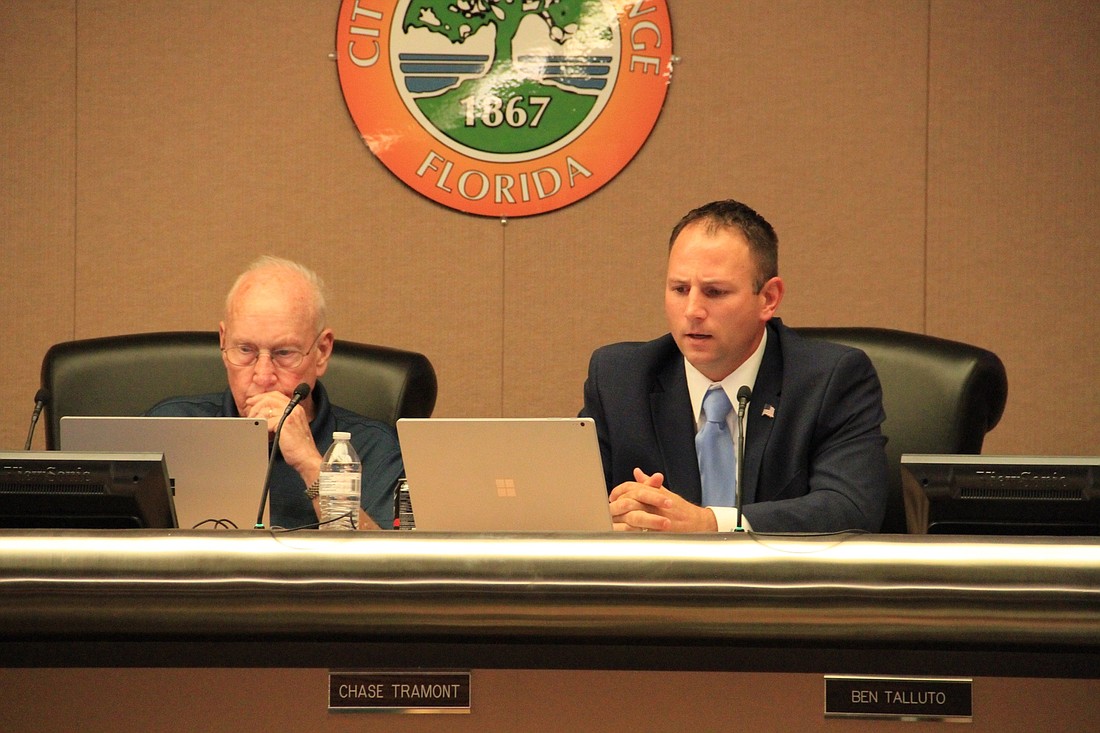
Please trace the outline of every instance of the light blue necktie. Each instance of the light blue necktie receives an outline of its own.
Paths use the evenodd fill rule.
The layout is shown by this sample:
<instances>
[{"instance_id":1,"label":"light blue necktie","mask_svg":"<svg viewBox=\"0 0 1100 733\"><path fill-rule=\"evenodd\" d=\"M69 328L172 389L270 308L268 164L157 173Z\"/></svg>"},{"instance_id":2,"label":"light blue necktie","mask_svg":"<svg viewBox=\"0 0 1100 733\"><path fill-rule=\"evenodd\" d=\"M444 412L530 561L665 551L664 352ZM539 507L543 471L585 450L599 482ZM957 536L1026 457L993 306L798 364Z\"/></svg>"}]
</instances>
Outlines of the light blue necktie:
<instances>
[{"instance_id":1,"label":"light blue necktie","mask_svg":"<svg viewBox=\"0 0 1100 733\"><path fill-rule=\"evenodd\" d=\"M709 390L704 396L703 407L706 422L696 436L696 446L700 467L703 506L734 507L735 461L734 445L727 423L727 417L732 408L731 400L720 386Z\"/></svg>"}]
</instances>

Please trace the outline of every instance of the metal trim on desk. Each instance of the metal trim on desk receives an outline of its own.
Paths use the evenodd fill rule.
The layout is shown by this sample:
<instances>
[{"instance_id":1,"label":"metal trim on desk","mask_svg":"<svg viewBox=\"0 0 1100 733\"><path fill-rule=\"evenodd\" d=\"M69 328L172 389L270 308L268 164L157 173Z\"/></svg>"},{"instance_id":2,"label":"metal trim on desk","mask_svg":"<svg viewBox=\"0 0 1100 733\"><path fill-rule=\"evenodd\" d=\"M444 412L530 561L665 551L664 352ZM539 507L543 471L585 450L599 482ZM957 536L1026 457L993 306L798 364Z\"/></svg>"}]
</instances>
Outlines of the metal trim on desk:
<instances>
[{"instance_id":1,"label":"metal trim on desk","mask_svg":"<svg viewBox=\"0 0 1100 733\"><path fill-rule=\"evenodd\" d=\"M473 535L409 532L344 533L229 531L138 531L86 532L0 531L0 641L10 651L18 646L63 649L65 642L135 649L151 642L195 648L232 642L244 650L253 643L297 645L361 644L383 652L397 639L404 646L469 648L473 645L550 650L596 648L641 658L660 649L760 650L927 650L1036 657L1051 651L1075 656L1088 666L1100 650L1100 540L1089 538L1002 538L857 535L806 537L743 535Z\"/></svg>"}]
</instances>

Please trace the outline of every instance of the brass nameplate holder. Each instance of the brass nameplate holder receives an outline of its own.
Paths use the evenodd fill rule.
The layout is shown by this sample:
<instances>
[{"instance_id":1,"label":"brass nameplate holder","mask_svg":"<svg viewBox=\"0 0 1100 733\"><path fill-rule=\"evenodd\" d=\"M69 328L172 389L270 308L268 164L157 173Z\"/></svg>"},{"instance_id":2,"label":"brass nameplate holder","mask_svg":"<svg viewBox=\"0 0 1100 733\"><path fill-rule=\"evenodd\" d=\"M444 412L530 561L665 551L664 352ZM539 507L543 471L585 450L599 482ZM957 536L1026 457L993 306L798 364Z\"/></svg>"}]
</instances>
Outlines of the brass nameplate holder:
<instances>
[{"instance_id":1,"label":"brass nameplate holder","mask_svg":"<svg viewBox=\"0 0 1100 733\"><path fill-rule=\"evenodd\" d=\"M470 672L424 672L378 671L374 672L342 671L329 673L329 711L334 712L457 713L470 713L471 691Z\"/></svg>"},{"instance_id":2,"label":"brass nameplate holder","mask_svg":"<svg viewBox=\"0 0 1100 733\"><path fill-rule=\"evenodd\" d=\"M913 720L939 720L955 722L972 722L972 680L956 678L830 676L825 676L825 718L844 717Z\"/></svg>"}]
</instances>

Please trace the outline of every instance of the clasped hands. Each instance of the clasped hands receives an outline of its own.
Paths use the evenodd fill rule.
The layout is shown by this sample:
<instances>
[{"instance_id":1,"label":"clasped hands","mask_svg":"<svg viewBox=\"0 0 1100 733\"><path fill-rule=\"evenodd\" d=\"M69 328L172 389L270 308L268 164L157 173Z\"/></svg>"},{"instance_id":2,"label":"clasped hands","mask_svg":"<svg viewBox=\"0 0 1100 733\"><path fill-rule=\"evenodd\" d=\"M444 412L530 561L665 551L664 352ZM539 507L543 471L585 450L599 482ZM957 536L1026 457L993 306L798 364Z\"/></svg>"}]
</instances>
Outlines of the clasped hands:
<instances>
[{"instance_id":1,"label":"clasped hands","mask_svg":"<svg viewBox=\"0 0 1100 733\"><path fill-rule=\"evenodd\" d=\"M624 482L614 488L608 498L615 531L644 531L699 532L717 530L717 521L713 512L706 508L694 505L663 486L664 476L659 472L649 475L638 468L634 468L634 481Z\"/></svg>"}]
</instances>

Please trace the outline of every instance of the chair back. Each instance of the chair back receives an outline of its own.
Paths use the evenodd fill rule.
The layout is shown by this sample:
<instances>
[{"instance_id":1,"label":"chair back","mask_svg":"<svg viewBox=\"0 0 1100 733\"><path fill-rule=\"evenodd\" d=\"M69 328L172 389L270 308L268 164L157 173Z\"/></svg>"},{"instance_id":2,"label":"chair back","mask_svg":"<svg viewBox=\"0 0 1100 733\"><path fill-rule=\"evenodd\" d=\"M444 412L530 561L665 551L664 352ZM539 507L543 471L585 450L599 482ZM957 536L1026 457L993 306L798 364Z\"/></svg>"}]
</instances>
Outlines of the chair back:
<instances>
[{"instance_id":1,"label":"chair back","mask_svg":"<svg viewBox=\"0 0 1100 733\"><path fill-rule=\"evenodd\" d=\"M888 440L886 448L889 465L889 496L883 533L903 533L907 532L901 482L900 456L908 453L979 454L985 435L996 426L1002 416L1007 397L1007 377L1003 363L994 353L972 345L925 335L889 329L865 327L796 328L802 336L830 341L858 348L866 353L875 367L882 385L886 418L882 429Z\"/></svg>"},{"instance_id":2,"label":"chair back","mask_svg":"<svg viewBox=\"0 0 1100 733\"><path fill-rule=\"evenodd\" d=\"M220 355L218 332L182 331L125 335L72 341L56 344L47 351L42 364L41 385L49 392L46 407L46 445L50 450L58 447L60 417L72 415L141 415L160 400L174 396L220 392L227 388L226 372ZM431 363L423 354L380 346L337 340L329 366L322 380L333 403L365 416L394 426L399 417L429 417L434 409L437 393L437 379Z\"/></svg>"}]
</instances>

